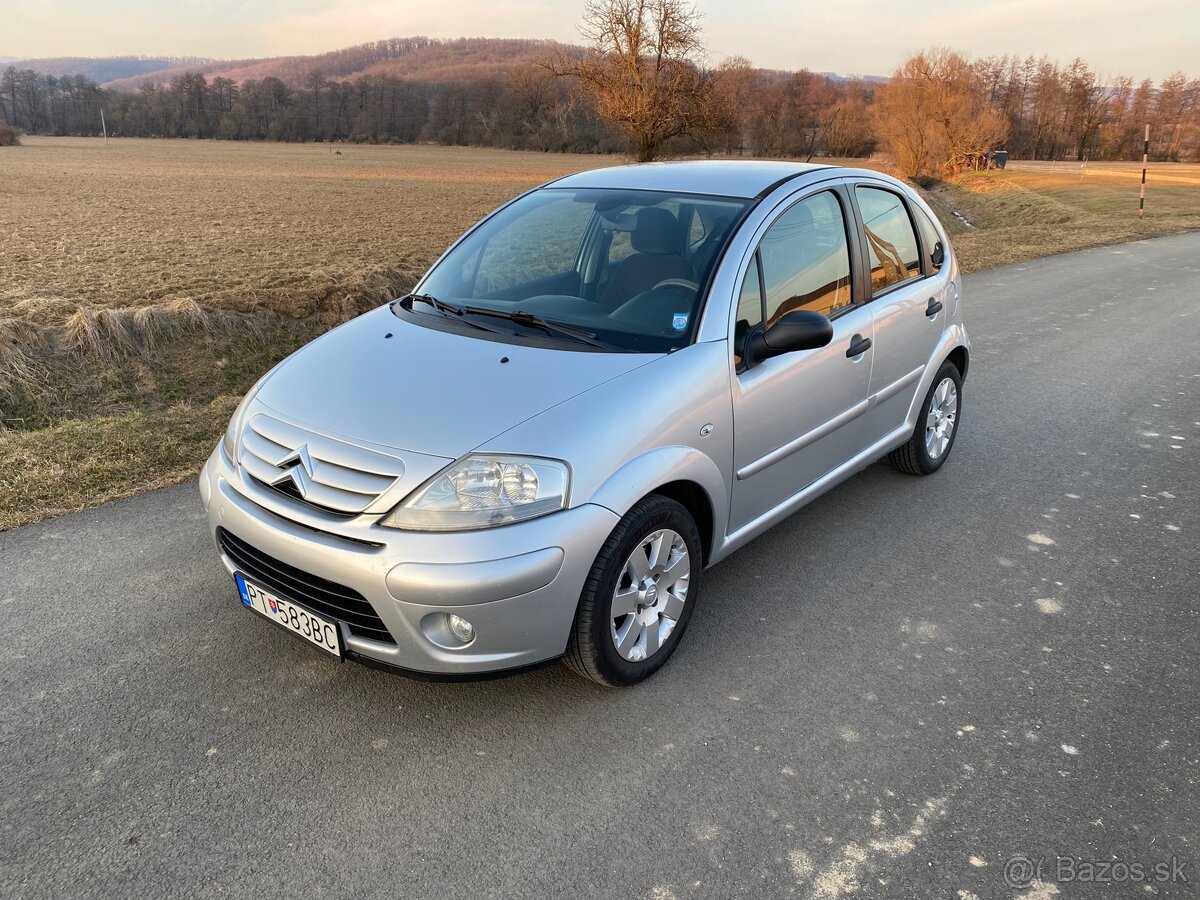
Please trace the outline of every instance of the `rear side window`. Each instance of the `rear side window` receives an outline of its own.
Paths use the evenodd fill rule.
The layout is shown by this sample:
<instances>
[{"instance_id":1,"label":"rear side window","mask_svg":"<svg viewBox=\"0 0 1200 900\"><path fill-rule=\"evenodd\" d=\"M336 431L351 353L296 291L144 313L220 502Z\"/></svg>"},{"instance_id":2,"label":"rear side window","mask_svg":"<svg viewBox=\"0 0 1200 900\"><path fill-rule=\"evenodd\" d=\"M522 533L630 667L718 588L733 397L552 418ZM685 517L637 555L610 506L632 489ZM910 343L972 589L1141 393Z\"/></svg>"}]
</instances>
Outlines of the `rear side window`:
<instances>
[{"instance_id":1,"label":"rear side window","mask_svg":"<svg viewBox=\"0 0 1200 900\"><path fill-rule=\"evenodd\" d=\"M939 271L944 261L944 247L935 227L927 214L920 207L913 206L912 210L918 225L924 248L925 258L929 273L935 273Z\"/></svg>"},{"instance_id":2,"label":"rear side window","mask_svg":"<svg viewBox=\"0 0 1200 900\"><path fill-rule=\"evenodd\" d=\"M830 315L851 304L851 272L845 221L840 203L832 192L825 191L796 203L774 222L761 241L758 252L765 289L765 310L767 327L791 310L806 309Z\"/></svg>"},{"instance_id":3,"label":"rear side window","mask_svg":"<svg viewBox=\"0 0 1200 900\"><path fill-rule=\"evenodd\" d=\"M905 204L898 195L886 190L859 186L855 190L863 221L868 250L872 291L877 292L921 275L920 252L915 232Z\"/></svg>"}]
</instances>

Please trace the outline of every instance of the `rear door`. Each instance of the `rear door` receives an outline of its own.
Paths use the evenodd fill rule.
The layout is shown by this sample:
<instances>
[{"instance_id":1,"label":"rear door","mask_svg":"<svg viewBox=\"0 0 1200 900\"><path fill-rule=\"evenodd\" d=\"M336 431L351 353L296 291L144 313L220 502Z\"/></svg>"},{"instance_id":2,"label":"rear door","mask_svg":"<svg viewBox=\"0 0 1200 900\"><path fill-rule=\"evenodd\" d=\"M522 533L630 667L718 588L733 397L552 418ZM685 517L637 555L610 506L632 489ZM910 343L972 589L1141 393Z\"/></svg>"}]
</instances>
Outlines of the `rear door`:
<instances>
[{"instance_id":1,"label":"rear door","mask_svg":"<svg viewBox=\"0 0 1200 900\"><path fill-rule=\"evenodd\" d=\"M767 223L745 270L735 313L733 354L736 373L733 386L735 479L732 494L730 530L735 530L777 506L860 451L863 447L859 418L865 410L871 370L872 316L859 301L862 280L854 277L857 253L848 195L838 186L818 190L788 205ZM829 316L835 335L827 347L783 354L746 368L742 358L748 336L793 309L812 309ZM851 346L862 349L851 355Z\"/></svg>"},{"instance_id":2,"label":"rear door","mask_svg":"<svg viewBox=\"0 0 1200 900\"><path fill-rule=\"evenodd\" d=\"M914 215L920 208L912 207L903 195L880 182L860 181L851 187L859 222L859 237L868 273L869 306L873 314L875 337L874 356L869 393L878 399L862 419L864 446L874 443L904 423L947 318L947 288L949 275L933 271L927 255L923 253Z\"/></svg>"}]
</instances>

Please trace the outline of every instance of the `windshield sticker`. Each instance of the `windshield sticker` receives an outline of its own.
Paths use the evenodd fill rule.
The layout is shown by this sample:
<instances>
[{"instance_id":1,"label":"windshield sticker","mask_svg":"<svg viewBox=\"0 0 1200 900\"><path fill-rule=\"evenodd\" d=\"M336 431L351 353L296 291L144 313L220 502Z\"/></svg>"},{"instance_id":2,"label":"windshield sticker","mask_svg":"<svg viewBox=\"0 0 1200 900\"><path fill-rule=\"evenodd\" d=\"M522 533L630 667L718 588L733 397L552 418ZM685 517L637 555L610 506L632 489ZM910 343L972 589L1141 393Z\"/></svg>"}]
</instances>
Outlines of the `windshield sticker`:
<instances>
[{"instance_id":1,"label":"windshield sticker","mask_svg":"<svg viewBox=\"0 0 1200 900\"><path fill-rule=\"evenodd\" d=\"M672 325L675 331L682 331L686 330L688 324L689 314L685 312L681 313L674 313L672 320Z\"/></svg>"}]
</instances>

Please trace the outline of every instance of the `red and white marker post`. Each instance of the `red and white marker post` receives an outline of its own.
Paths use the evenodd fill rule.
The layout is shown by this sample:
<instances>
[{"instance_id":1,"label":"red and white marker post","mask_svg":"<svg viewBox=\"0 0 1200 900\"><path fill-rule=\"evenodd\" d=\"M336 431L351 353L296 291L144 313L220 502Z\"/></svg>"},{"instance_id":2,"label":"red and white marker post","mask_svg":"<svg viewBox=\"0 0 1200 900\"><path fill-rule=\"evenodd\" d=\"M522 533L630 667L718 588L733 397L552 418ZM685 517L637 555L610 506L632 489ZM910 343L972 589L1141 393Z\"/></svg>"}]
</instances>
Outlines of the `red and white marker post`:
<instances>
[{"instance_id":1,"label":"red and white marker post","mask_svg":"<svg viewBox=\"0 0 1200 900\"><path fill-rule=\"evenodd\" d=\"M1139 208L1139 219L1144 219L1144 214L1146 183L1150 130L1150 125L1146 124L1145 128L1143 158L1143 164L1141 182Z\"/></svg>"}]
</instances>

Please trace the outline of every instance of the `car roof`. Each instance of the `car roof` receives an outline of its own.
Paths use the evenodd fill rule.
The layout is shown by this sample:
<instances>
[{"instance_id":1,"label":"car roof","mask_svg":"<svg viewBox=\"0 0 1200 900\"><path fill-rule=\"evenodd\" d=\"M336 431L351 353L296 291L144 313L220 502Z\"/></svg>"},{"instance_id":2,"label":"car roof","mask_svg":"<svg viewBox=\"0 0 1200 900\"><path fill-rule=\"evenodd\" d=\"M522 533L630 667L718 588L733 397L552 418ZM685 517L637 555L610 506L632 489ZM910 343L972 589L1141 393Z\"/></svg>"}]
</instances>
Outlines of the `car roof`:
<instances>
[{"instance_id":1,"label":"car roof","mask_svg":"<svg viewBox=\"0 0 1200 900\"><path fill-rule=\"evenodd\" d=\"M649 163L599 168L568 175L545 186L557 188L582 188L654 190L675 193L689 193L746 198L760 197L781 182L813 172L840 167L795 162L758 160L690 160L685 161Z\"/></svg>"}]
</instances>

